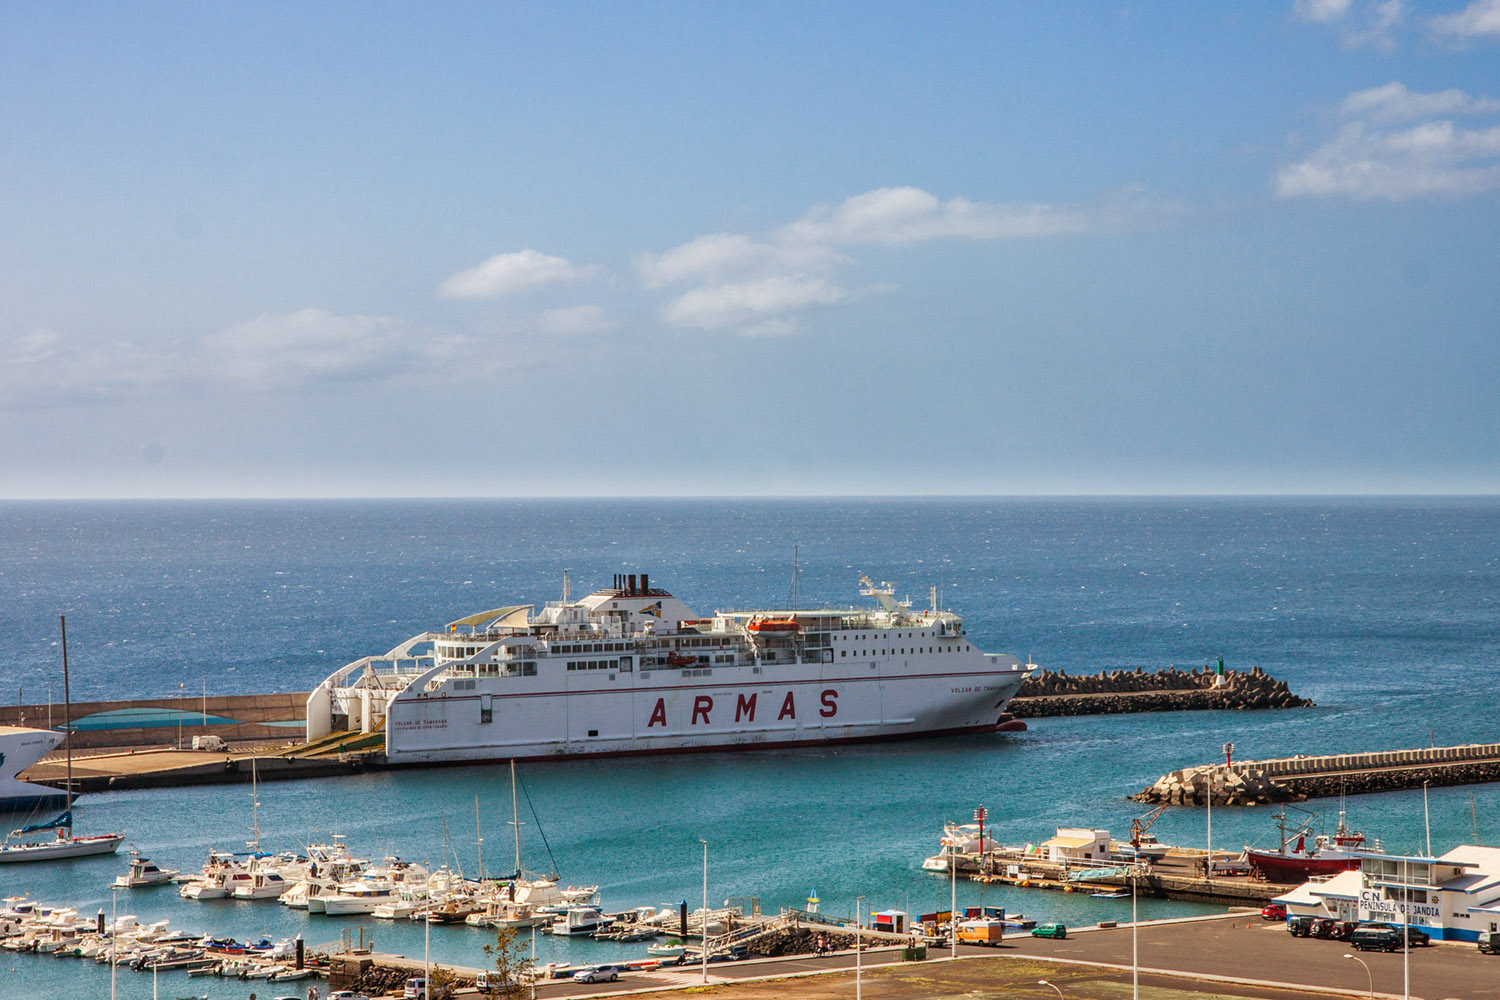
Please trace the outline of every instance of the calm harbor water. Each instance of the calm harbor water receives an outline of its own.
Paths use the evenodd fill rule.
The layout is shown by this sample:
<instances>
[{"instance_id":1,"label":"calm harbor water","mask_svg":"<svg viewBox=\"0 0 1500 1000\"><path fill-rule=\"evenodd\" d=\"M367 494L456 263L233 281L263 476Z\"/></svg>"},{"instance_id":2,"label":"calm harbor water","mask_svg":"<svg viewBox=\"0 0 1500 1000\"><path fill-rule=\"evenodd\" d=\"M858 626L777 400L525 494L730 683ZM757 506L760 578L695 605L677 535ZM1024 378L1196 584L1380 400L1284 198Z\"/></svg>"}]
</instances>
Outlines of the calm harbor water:
<instances>
[{"instance_id":1,"label":"calm harbor water","mask_svg":"<svg viewBox=\"0 0 1500 1000\"><path fill-rule=\"evenodd\" d=\"M1378 749L1496 738L1488 680L1500 630L1500 501L1493 499L1172 499L996 499L62 503L0 503L0 698L33 702L61 696L55 616L67 612L75 699L211 693L306 689L338 665L480 608L559 597L562 568L572 569L575 592L606 584L615 572L646 572L697 610L782 604L789 598L792 545L801 547L800 603L858 604L856 572L894 581L920 605L936 584L980 646L1072 672L1201 665L1223 654L1230 666L1262 665L1320 706L1290 713L1189 713L1035 720L1027 733L875 746L532 765L521 770L552 856L523 800L523 855L528 868L558 867L565 882L600 884L606 908L702 900L701 838L709 841L710 901L756 895L767 909L799 904L815 889L828 912L850 912L859 894L872 906L921 912L947 907L948 883L915 867L934 850L942 822L987 805L1002 843L1041 841L1059 824L1095 824L1122 834L1141 809L1124 798L1168 769L1208 760L1230 739L1241 757ZM476 868L475 796L487 870L508 869L513 859L508 771L467 766L261 786L263 844L286 849L342 833L358 852ZM196 870L209 847L238 847L251 833L250 789L216 787L92 794L78 806L84 830L126 829L131 844L163 865ZM362 926L381 950L422 954L421 924L313 917L270 903L183 901L169 888L122 892L119 911L218 934L329 941ZM107 883L126 866L120 857L0 871L0 896L23 892L91 913L111 905ZM0 951L0 997L107 995L104 967ZM1470 788L1431 791L1433 849L1473 840L1500 842L1500 785ZM1421 791L1349 799L1350 822L1399 851L1425 846ZM986 888L981 901L1072 924L1128 916L1130 901ZM1268 809L1214 811L1214 843L1222 848L1275 839ZM164 975L161 996L266 997L294 990ZM485 931L433 928L434 960L479 966ZM538 938L538 959L583 961L641 954L644 949ZM1170 810L1153 829L1167 843L1202 844L1207 832L1202 811ZM150 976L121 973L120 996L149 997ZM1194 904L1142 901L1143 916L1202 911ZM960 903L981 902L980 887L960 884ZM1338 803L1312 803L1331 827Z\"/></svg>"}]
</instances>

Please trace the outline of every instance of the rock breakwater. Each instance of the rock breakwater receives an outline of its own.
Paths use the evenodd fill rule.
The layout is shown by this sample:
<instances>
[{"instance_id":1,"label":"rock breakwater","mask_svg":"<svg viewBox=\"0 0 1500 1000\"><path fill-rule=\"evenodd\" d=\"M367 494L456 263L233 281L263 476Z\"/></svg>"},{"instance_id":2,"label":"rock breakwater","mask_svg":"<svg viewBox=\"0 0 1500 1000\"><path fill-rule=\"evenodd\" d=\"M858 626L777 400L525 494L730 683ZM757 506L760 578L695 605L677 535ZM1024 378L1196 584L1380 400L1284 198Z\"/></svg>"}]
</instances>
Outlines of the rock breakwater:
<instances>
[{"instance_id":1,"label":"rock breakwater","mask_svg":"<svg viewBox=\"0 0 1500 1000\"><path fill-rule=\"evenodd\" d=\"M1257 666L1246 671L1226 670L1221 673L1210 667L1188 670L1172 668L1149 672L1142 668L1078 675L1040 670L1026 681L1007 709L1020 719L1056 716L1215 709L1238 710L1313 707L1314 703L1292 693L1285 682L1276 679Z\"/></svg>"}]
</instances>

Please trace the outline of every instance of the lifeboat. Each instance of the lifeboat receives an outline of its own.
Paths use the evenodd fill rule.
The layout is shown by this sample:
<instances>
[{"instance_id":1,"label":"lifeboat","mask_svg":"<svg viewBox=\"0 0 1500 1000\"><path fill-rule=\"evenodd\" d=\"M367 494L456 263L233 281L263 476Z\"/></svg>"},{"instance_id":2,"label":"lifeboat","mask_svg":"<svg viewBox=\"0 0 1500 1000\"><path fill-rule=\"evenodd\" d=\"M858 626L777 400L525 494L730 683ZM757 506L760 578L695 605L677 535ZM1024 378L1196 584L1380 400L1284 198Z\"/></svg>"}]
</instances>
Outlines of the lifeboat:
<instances>
[{"instance_id":1,"label":"lifeboat","mask_svg":"<svg viewBox=\"0 0 1500 1000\"><path fill-rule=\"evenodd\" d=\"M755 633L788 633L800 631L800 625L795 618L778 619L766 618L754 618L747 625L748 630Z\"/></svg>"},{"instance_id":2,"label":"lifeboat","mask_svg":"<svg viewBox=\"0 0 1500 1000\"><path fill-rule=\"evenodd\" d=\"M698 661L697 656L691 656L675 652L670 652L667 657L667 663L671 666L681 667L695 665Z\"/></svg>"}]
</instances>

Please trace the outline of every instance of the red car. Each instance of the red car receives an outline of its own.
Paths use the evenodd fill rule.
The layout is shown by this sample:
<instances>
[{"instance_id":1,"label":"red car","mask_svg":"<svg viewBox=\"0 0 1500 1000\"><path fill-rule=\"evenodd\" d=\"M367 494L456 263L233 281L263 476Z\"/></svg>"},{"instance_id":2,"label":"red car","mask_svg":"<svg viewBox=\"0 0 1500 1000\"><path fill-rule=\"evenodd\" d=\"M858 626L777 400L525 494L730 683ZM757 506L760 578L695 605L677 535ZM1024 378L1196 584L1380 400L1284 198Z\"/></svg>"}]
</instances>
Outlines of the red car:
<instances>
[{"instance_id":1,"label":"red car","mask_svg":"<svg viewBox=\"0 0 1500 1000\"><path fill-rule=\"evenodd\" d=\"M1284 904L1272 903L1263 907L1261 914L1262 918L1266 920L1285 920L1287 916L1287 911Z\"/></svg>"}]
</instances>

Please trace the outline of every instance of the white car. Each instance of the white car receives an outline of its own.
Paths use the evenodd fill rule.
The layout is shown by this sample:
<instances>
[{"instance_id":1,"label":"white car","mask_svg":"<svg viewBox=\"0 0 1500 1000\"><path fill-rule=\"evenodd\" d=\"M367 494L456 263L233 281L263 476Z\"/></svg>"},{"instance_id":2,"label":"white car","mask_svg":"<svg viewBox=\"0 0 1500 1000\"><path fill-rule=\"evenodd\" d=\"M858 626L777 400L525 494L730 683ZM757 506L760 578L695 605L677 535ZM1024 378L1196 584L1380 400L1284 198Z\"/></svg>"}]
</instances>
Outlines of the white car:
<instances>
[{"instance_id":1,"label":"white car","mask_svg":"<svg viewBox=\"0 0 1500 1000\"><path fill-rule=\"evenodd\" d=\"M581 970L573 975L573 981L583 983L613 982L618 980L622 967L611 965L603 965L591 969Z\"/></svg>"},{"instance_id":2,"label":"white car","mask_svg":"<svg viewBox=\"0 0 1500 1000\"><path fill-rule=\"evenodd\" d=\"M340 990L328 994L325 1000L372 1000L366 995L355 991L347 990Z\"/></svg>"}]
</instances>

